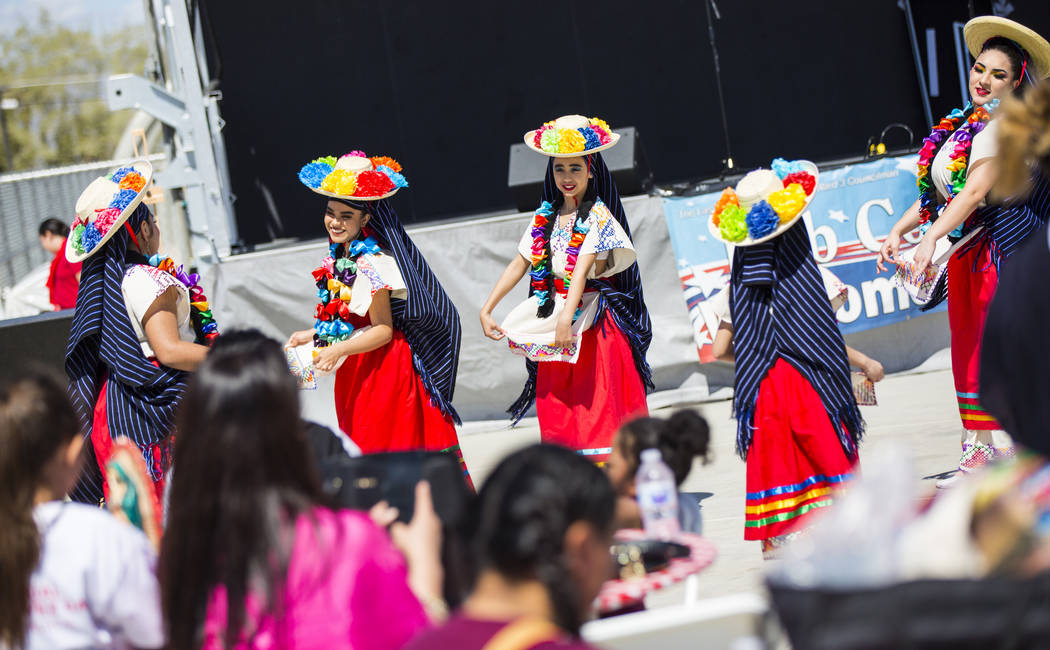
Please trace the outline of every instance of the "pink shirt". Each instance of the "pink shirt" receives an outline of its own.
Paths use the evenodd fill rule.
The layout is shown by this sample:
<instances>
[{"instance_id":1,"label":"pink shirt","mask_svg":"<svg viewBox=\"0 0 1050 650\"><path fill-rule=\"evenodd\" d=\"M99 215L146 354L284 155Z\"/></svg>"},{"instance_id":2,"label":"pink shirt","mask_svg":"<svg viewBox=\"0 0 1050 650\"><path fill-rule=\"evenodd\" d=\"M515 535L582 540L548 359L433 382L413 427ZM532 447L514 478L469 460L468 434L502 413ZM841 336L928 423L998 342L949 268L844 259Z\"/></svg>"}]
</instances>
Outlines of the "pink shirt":
<instances>
[{"instance_id":1,"label":"pink shirt","mask_svg":"<svg viewBox=\"0 0 1050 650\"><path fill-rule=\"evenodd\" d=\"M383 530L374 525L365 513L347 510L333 511L319 507L297 519L295 540L285 587L284 613L280 621L269 615L260 617L258 600L250 597L246 605L249 630L256 631L250 642L240 641L237 650L261 650L269 648L315 648L329 650L356 648L399 649L428 624L424 610L407 585L407 572L404 559ZM222 649L226 617L225 587L220 586L215 591L206 616L203 649Z\"/></svg>"}]
</instances>

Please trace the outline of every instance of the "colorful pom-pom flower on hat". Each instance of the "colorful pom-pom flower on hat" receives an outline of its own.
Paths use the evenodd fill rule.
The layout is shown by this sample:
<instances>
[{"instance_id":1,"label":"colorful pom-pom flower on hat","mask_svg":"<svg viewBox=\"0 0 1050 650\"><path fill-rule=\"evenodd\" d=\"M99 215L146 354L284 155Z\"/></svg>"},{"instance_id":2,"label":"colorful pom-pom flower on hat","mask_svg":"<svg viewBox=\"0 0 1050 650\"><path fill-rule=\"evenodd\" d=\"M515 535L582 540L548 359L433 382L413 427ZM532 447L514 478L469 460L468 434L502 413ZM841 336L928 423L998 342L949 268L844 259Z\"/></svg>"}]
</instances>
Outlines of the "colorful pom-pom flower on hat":
<instances>
[{"instance_id":1,"label":"colorful pom-pom flower on hat","mask_svg":"<svg viewBox=\"0 0 1050 650\"><path fill-rule=\"evenodd\" d=\"M320 186L321 189L331 193L352 195L356 187L356 183L352 172L341 169L335 169L325 177ZM348 192L339 190L348 190Z\"/></svg>"},{"instance_id":2,"label":"colorful pom-pom flower on hat","mask_svg":"<svg viewBox=\"0 0 1050 650\"><path fill-rule=\"evenodd\" d=\"M798 215L806 205L806 193L800 183L792 183L785 187L784 189L772 192L767 198L768 203L778 215L781 223L786 223Z\"/></svg>"},{"instance_id":3,"label":"colorful pom-pom flower on hat","mask_svg":"<svg viewBox=\"0 0 1050 650\"><path fill-rule=\"evenodd\" d=\"M730 206L735 206L739 207L739 199L734 189L727 187L723 191L716 203L713 210L712 217L713 221L716 226L720 224L720 218L723 211Z\"/></svg>"},{"instance_id":4,"label":"colorful pom-pom flower on hat","mask_svg":"<svg viewBox=\"0 0 1050 650\"><path fill-rule=\"evenodd\" d=\"M783 183L785 188L794 183L800 184L807 196L812 194L815 189L816 181L813 175L805 171L797 171L789 174L783 178Z\"/></svg>"},{"instance_id":5,"label":"colorful pom-pom flower on hat","mask_svg":"<svg viewBox=\"0 0 1050 650\"><path fill-rule=\"evenodd\" d=\"M753 239L759 239L773 232L780 223L780 217L768 202L763 200L756 203L751 207L746 216L746 221L748 232Z\"/></svg>"},{"instance_id":6,"label":"colorful pom-pom flower on hat","mask_svg":"<svg viewBox=\"0 0 1050 650\"><path fill-rule=\"evenodd\" d=\"M559 153L576 153L584 151L586 147L586 141L583 135L579 131L571 129L558 129L558 149Z\"/></svg>"},{"instance_id":7,"label":"colorful pom-pom flower on hat","mask_svg":"<svg viewBox=\"0 0 1050 650\"><path fill-rule=\"evenodd\" d=\"M365 197L378 196L385 194L396 188L395 184L387 175L377 171L366 171L359 174L357 180L357 195Z\"/></svg>"},{"instance_id":8,"label":"colorful pom-pom flower on hat","mask_svg":"<svg viewBox=\"0 0 1050 650\"><path fill-rule=\"evenodd\" d=\"M732 242L739 242L745 239L748 234L748 228L745 219L745 213L743 209L736 205L729 205L721 212L720 219L718 226L720 235L726 240Z\"/></svg>"}]
</instances>

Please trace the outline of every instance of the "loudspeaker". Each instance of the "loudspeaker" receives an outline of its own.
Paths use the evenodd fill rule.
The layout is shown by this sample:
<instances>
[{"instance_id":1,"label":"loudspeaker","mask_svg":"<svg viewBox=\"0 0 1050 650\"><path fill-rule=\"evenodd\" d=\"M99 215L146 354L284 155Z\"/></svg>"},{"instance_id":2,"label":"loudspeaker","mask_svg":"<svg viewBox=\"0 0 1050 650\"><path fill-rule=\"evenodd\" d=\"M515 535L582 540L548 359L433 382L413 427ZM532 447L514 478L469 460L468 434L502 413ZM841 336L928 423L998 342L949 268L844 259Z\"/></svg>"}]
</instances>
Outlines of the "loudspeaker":
<instances>
[{"instance_id":1,"label":"loudspeaker","mask_svg":"<svg viewBox=\"0 0 1050 650\"><path fill-rule=\"evenodd\" d=\"M652 177L637 128L625 127L614 131L622 136L617 145L601 153L622 196L627 196L646 193L652 185ZM522 212L532 211L540 204L548 157L537 153L522 143L511 145L509 155L508 185L517 209Z\"/></svg>"},{"instance_id":2,"label":"loudspeaker","mask_svg":"<svg viewBox=\"0 0 1050 650\"><path fill-rule=\"evenodd\" d=\"M71 328L74 310L70 309L56 312L48 312L28 317L0 320L0 358L4 358L4 363L0 365L0 382L7 382L18 378L28 366L42 366L61 375L65 374L64 356Z\"/></svg>"}]
</instances>

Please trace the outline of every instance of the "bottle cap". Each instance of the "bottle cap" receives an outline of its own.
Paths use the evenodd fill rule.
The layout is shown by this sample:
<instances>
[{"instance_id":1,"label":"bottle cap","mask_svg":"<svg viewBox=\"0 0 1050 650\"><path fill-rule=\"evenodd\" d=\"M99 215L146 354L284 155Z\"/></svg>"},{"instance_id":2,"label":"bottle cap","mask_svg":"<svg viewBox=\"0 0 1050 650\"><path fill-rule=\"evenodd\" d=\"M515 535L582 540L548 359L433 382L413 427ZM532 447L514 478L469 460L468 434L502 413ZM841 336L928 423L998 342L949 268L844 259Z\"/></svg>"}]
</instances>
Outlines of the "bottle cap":
<instances>
[{"instance_id":1,"label":"bottle cap","mask_svg":"<svg viewBox=\"0 0 1050 650\"><path fill-rule=\"evenodd\" d=\"M648 462L653 462L662 461L662 455L659 449L654 448L650 448L642 451L640 455L641 460L643 463Z\"/></svg>"}]
</instances>

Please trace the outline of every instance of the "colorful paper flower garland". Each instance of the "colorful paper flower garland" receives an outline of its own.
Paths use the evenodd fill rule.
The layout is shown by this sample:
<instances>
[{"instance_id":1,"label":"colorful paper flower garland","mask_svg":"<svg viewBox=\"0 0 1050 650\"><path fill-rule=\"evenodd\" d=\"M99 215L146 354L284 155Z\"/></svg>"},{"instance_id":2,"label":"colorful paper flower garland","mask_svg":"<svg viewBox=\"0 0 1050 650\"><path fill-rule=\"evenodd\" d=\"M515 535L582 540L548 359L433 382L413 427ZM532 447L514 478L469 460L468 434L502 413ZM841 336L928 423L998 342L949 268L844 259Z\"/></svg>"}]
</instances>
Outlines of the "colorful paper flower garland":
<instances>
[{"instance_id":1,"label":"colorful paper flower garland","mask_svg":"<svg viewBox=\"0 0 1050 650\"><path fill-rule=\"evenodd\" d=\"M800 161L789 162L780 157L772 162L771 167L781 180L785 188L770 193L765 200L757 201L747 212L740 206L739 199L733 188L725 188L714 206L712 222L717 228L722 239L731 242L740 242L747 238L758 239L774 232L779 225L790 222L802 211L816 187L816 178L804 169Z\"/></svg>"},{"instance_id":2,"label":"colorful paper flower garland","mask_svg":"<svg viewBox=\"0 0 1050 650\"><path fill-rule=\"evenodd\" d=\"M612 130L605 121L595 117L590 119L588 126L577 129L557 128L554 122L548 122L535 131L533 142L535 147L547 153L583 153L610 143L612 139Z\"/></svg>"},{"instance_id":3,"label":"colorful paper flower garland","mask_svg":"<svg viewBox=\"0 0 1050 650\"><path fill-rule=\"evenodd\" d=\"M533 238L531 260L530 283L540 308L553 298L550 294L552 267L549 253L547 227L551 218L555 218L553 206L549 201L544 201L535 214L531 234ZM573 272L583 243L590 228L585 214L581 218L578 214L574 220L573 227L566 253L565 277L556 290L559 295L566 297L571 284Z\"/></svg>"},{"instance_id":4,"label":"colorful paper flower garland","mask_svg":"<svg viewBox=\"0 0 1050 650\"><path fill-rule=\"evenodd\" d=\"M919 212L920 232L924 235L938 215L936 193L933 181L930 175L930 167L940 147L950 138L961 122L966 121L955 135L955 143L950 155L951 162L947 168L951 172L945 207L965 186L969 154L972 146L973 138L982 131L991 118L991 113L999 104L998 100L992 100L984 107L976 107L967 115L972 105L968 104L965 111L955 109L934 126L929 136L924 139L922 147L919 152L917 183L919 190L920 208Z\"/></svg>"},{"instance_id":5,"label":"colorful paper flower garland","mask_svg":"<svg viewBox=\"0 0 1050 650\"><path fill-rule=\"evenodd\" d=\"M150 265L168 273L189 289L191 311L190 316L198 344L210 346L219 334L217 324L214 318L208 301L199 284L200 276L196 273L186 273L182 265L178 265L169 257L163 257L159 255L153 255L147 260Z\"/></svg>"},{"instance_id":6,"label":"colorful paper flower garland","mask_svg":"<svg viewBox=\"0 0 1050 650\"><path fill-rule=\"evenodd\" d=\"M82 255L95 249L127 207L138 195L145 186L146 180L132 167L121 167L111 175L109 180L119 185L108 207L95 210L95 218L88 222L82 221L79 215L74 219L70 233L71 245L78 255Z\"/></svg>"},{"instance_id":7,"label":"colorful paper flower garland","mask_svg":"<svg viewBox=\"0 0 1050 650\"><path fill-rule=\"evenodd\" d=\"M350 322L351 314L349 307L352 287L356 278L358 257L363 254L379 254L381 250L374 236L366 229L364 239L350 241L346 247L346 255L339 256L341 244L331 243L330 253L312 273L318 288L317 294L319 299L315 314L314 334L314 344L317 349L348 339L355 328Z\"/></svg>"},{"instance_id":8,"label":"colorful paper flower garland","mask_svg":"<svg viewBox=\"0 0 1050 650\"><path fill-rule=\"evenodd\" d=\"M409 183L401 173L402 167L396 160L386 156L378 156L369 158L374 169L356 172L345 169L337 169L338 161L334 156L324 156L316 159L302 167L298 175L301 182L312 189L321 190L349 198L365 198L382 196L396 189L407 187ZM363 151L353 151L343 156L339 160L353 156L367 158Z\"/></svg>"}]
</instances>

